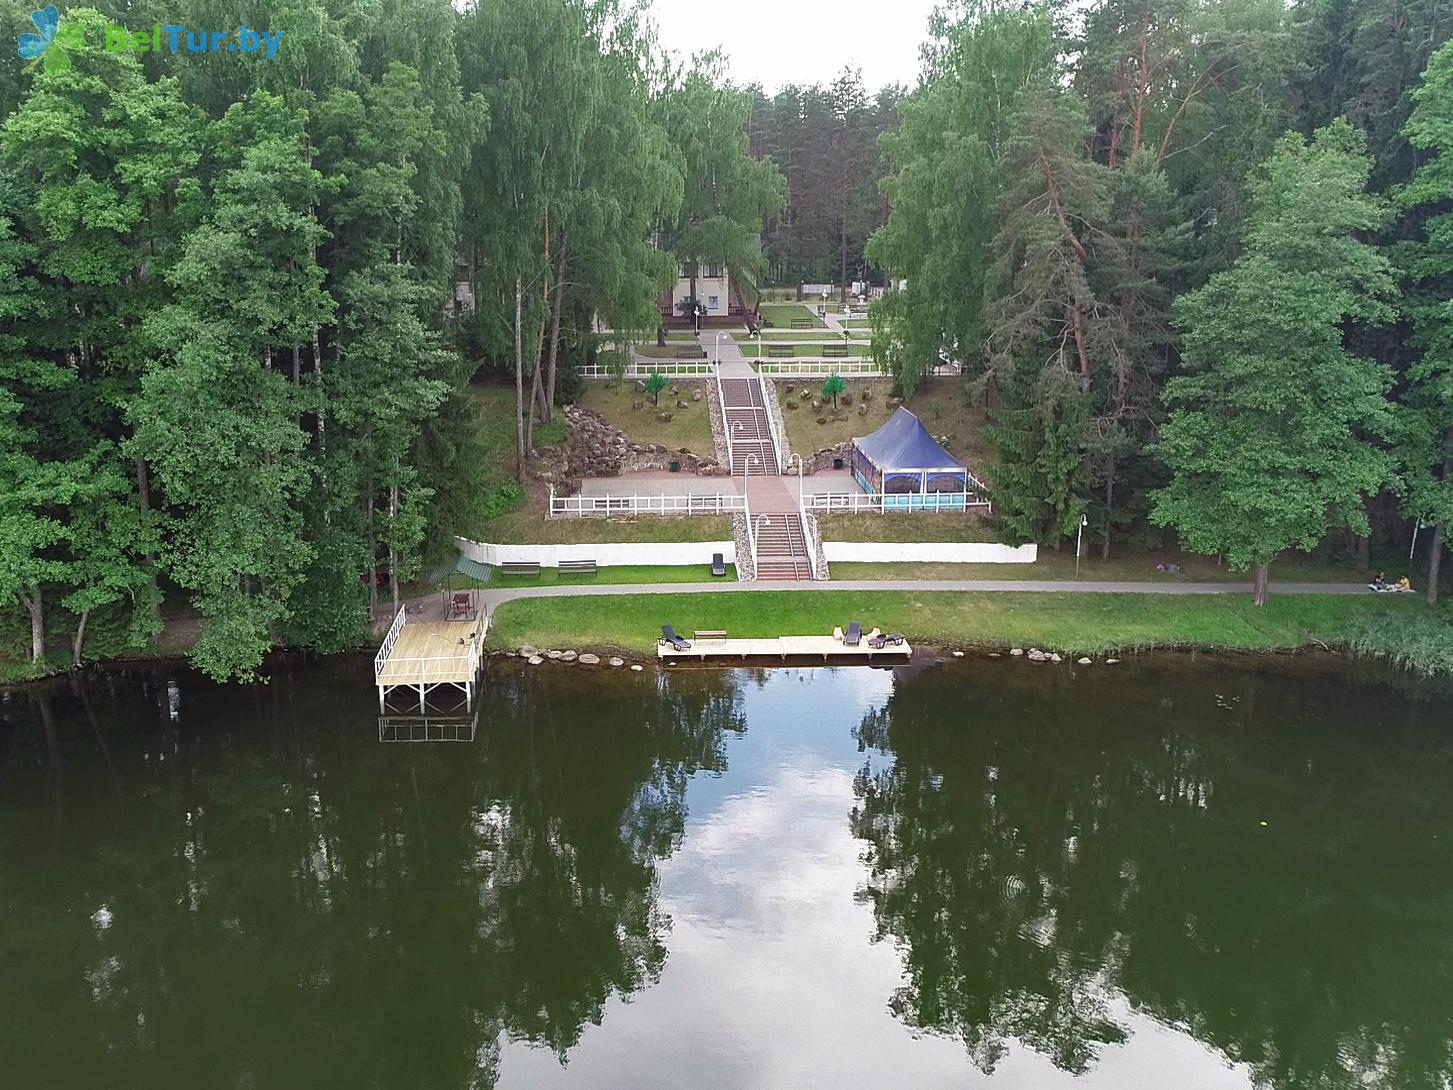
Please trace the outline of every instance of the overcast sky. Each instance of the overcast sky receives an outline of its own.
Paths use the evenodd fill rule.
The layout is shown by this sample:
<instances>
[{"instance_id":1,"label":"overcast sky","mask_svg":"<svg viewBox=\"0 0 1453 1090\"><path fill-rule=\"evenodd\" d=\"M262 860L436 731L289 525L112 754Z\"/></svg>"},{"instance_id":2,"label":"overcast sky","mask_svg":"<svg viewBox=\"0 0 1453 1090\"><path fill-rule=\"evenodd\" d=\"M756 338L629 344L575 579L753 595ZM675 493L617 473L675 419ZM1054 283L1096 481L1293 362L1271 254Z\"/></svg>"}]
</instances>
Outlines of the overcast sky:
<instances>
[{"instance_id":1,"label":"overcast sky","mask_svg":"<svg viewBox=\"0 0 1453 1090\"><path fill-rule=\"evenodd\" d=\"M917 80L919 44L927 37L927 22L936 0L844 0L831 4L786 0L653 0L653 9L663 46L683 57L719 46L728 56L730 76L739 85L759 81L769 93L787 83L807 84L829 82L847 63L861 68L869 91L894 82L911 87Z\"/></svg>"}]
</instances>

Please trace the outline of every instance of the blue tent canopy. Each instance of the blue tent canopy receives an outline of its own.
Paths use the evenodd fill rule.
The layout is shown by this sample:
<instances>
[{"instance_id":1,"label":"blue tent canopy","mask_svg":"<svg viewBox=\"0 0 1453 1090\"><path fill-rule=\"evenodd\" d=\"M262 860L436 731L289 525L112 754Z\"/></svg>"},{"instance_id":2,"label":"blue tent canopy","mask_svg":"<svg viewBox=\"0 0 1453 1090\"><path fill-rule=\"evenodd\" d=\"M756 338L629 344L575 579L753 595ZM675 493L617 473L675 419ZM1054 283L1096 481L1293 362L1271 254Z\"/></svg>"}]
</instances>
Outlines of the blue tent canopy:
<instances>
[{"instance_id":1,"label":"blue tent canopy","mask_svg":"<svg viewBox=\"0 0 1453 1090\"><path fill-rule=\"evenodd\" d=\"M903 471L914 472L963 472L966 467L950 455L932 436L913 413L900 405L893 416L881 427L870 436L854 439L855 446L881 472Z\"/></svg>"}]
</instances>

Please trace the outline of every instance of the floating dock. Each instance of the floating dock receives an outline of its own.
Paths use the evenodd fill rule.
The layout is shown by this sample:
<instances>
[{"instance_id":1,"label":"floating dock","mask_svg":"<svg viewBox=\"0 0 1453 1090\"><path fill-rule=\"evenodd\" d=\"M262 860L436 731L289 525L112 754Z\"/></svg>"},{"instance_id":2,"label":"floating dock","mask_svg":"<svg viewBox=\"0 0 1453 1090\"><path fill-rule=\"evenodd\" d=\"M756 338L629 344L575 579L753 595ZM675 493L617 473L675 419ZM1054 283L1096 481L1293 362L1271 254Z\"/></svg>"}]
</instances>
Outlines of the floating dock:
<instances>
[{"instance_id":1,"label":"floating dock","mask_svg":"<svg viewBox=\"0 0 1453 1090\"><path fill-rule=\"evenodd\" d=\"M424 711L428 695L442 686L453 687L463 694L466 707L471 709L482 656L482 648L487 628L486 614L481 610L472 619L452 621L408 621L405 606L396 616L375 658L374 669L381 714L386 712L386 697L398 688L416 692L420 711Z\"/></svg>"},{"instance_id":2,"label":"floating dock","mask_svg":"<svg viewBox=\"0 0 1453 1090\"><path fill-rule=\"evenodd\" d=\"M658 642L657 653L660 660L701 660L718 657L753 658L822 658L825 662L835 659L885 661L908 661L913 649L906 641L897 645L889 644L877 649L870 647L866 635L857 646L850 646L831 635L817 636L789 636L755 639L707 638L688 640L689 649L682 651Z\"/></svg>"}]
</instances>

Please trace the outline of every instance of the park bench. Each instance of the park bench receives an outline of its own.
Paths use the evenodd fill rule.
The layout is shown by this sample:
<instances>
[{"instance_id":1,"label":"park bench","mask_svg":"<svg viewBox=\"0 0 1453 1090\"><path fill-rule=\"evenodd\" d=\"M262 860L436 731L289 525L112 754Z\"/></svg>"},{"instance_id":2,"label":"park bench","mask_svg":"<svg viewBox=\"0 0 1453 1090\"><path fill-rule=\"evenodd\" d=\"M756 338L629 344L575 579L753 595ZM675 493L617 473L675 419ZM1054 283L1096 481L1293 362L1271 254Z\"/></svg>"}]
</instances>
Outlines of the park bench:
<instances>
[{"instance_id":1,"label":"park bench","mask_svg":"<svg viewBox=\"0 0 1453 1090\"><path fill-rule=\"evenodd\" d=\"M706 350L699 345L694 344L678 346L674 350L674 356L678 359L704 359L707 355Z\"/></svg>"},{"instance_id":2,"label":"park bench","mask_svg":"<svg viewBox=\"0 0 1453 1090\"><path fill-rule=\"evenodd\" d=\"M813 318L809 317L802 317L800 318L794 318L790 319L790 324L793 329L807 329L814 328L816 324Z\"/></svg>"},{"instance_id":3,"label":"park bench","mask_svg":"<svg viewBox=\"0 0 1453 1090\"><path fill-rule=\"evenodd\" d=\"M597 575L597 564L595 560L560 560L558 567L559 575Z\"/></svg>"},{"instance_id":4,"label":"park bench","mask_svg":"<svg viewBox=\"0 0 1453 1090\"><path fill-rule=\"evenodd\" d=\"M500 567L501 573L505 576L540 576L540 564L536 562L505 562Z\"/></svg>"},{"instance_id":5,"label":"park bench","mask_svg":"<svg viewBox=\"0 0 1453 1090\"><path fill-rule=\"evenodd\" d=\"M821 353L823 357L847 357L849 345L845 343L825 343L822 347Z\"/></svg>"},{"instance_id":6,"label":"park bench","mask_svg":"<svg viewBox=\"0 0 1453 1090\"><path fill-rule=\"evenodd\" d=\"M790 344L768 344L766 348L769 357L778 358L787 358L795 356L795 347Z\"/></svg>"},{"instance_id":7,"label":"park bench","mask_svg":"<svg viewBox=\"0 0 1453 1090\"><path fill-rule=\"evenodd\" d=\"M694 630L694 639L699 640L724 639L727 637L727 630Z\"/></svg>"}]
</instances>

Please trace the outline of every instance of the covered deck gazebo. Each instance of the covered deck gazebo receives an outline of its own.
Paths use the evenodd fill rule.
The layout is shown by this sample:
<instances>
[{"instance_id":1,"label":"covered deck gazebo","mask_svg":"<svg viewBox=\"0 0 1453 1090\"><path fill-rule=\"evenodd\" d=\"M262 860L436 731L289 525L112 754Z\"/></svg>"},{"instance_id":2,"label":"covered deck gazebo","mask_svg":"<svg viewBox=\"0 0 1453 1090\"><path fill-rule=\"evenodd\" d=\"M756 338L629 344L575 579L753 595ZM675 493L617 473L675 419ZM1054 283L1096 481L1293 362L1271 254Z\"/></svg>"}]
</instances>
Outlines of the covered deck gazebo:
<instances>
[{"instance_id":1,"label":"covered deck gazebo","mask_svg":"<svg viewBox=\"0 0 1453 1090\"><path fill-rule=\"evenodd\" d=\"M859 485L869 494L882 496L883 509L963 510L968 507L988 506L988 497L983 485L940 445L912 412L900 405L887 422L871 435L853 439L852 472Z\"/></svg>"}]
</instances>

